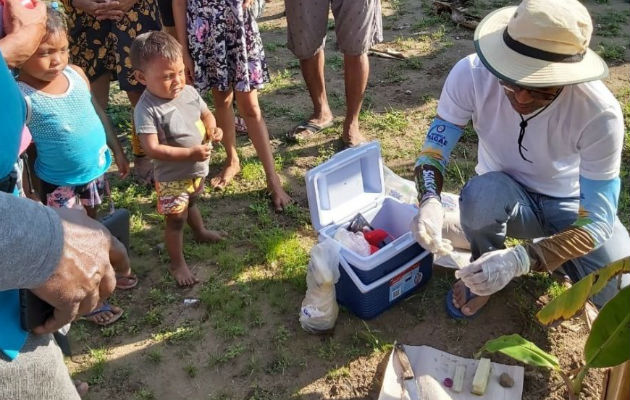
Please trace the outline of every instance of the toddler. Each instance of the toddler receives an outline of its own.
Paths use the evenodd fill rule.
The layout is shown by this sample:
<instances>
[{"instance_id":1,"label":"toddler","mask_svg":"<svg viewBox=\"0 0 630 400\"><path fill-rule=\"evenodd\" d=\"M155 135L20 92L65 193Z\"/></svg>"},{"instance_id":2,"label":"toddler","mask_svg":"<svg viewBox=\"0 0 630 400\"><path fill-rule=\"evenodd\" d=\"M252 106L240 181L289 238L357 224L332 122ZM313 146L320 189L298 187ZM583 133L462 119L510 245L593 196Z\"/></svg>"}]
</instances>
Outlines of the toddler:
<instances>
[{"instance_id":1,"label":"toddler","mask_svg":"<svg viewBox=\"0 0 630 400\"><path fill-rule=\"evenodd\" d=\"M30 116L27 122L36 148L35 172L40 180L40 195L43 203L52 207L83 207L92 218L96 218L96 207L101 204L105 183L105 174L111 163L110 146L113 151L115 160L122 178L126 176L129 170L128 162L117 139L108 123L104 112L93 104L88 79L80 68L68 63L68 47L67 30L64 18L60 11L48 5L46 33L36 52L20 67L18 83L30 106ZM129 289L137 285L137 278L131 274L127 254L122 245L114 238L115 245L121 247L122 256L112 262L117 275L117 289ZM122 314L122 309L105 303L85 317L98 324L105 325L115 322Z\"/></svg>"},{"instance_id":2,"label":"toddler","mask_svg":"<svg viewBox=\"0 0 630 400\"><path fill-rule=\"evenodd\" d=\"M186 85L181 45L171 36L159 30L139 35L134 41L131 48L131 59L137 80L146 87L134 110L134 119L136 130L145 153L153 160L158 213L165 215L166 223L164 238L170 261L170 271L180 287L194 285L198 281L189 269L183 255L183 229L185 222L192 228L195 239L200 242L216 242L228 235L222 231L212 231L205 228L196 200L203 189L212 147L209 141L220 141L223 133L216 125L216 121L203 100L194 88Z\"/></svg>"}]
</instances>

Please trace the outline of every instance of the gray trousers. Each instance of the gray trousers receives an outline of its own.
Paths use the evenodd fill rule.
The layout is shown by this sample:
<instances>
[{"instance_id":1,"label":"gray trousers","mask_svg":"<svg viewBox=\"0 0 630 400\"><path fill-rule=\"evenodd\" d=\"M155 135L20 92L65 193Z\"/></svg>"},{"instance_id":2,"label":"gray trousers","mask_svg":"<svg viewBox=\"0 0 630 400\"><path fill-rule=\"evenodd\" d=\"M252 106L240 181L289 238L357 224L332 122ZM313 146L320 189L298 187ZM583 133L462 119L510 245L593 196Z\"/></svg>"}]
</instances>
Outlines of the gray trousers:
<instances>
[{"instance_id":1,"label":"gray trousers","mask_svg":"<svg viewBox=\"0 0 630 400\"><path fill-rule=\"evenodd\" d=\"M9 361L4 354L0 355L0 399L23 400L81 400L71 380L61 352L51 335L29 335L27 341L16 359Z\"/></svg>"},{"instance_id":2,"label":"gray trousers","mask_svg":"<svg viewBox=\"0 0 630 400\"><path fill-rule=\"evenodd\" d=\"M465 234L470 243L473 260L489 251L506 248L504 243L506 236L521 239L533 239L546 237L564 230L576 221L580 198L556 198L528 191L505 172L491 172L471 178L460 192L460 221ZM627 231L616 216L614 224L612 237L597 249L583 256L564 263L562 267L566 274L575 282L592 272L622 258L630 256L630 237ZM630 282L630 275L623 275L620 283L615 278L598 294L591 299L599 307L616 294L619 286L627 286Z\"/></svg>"}]
</instances>

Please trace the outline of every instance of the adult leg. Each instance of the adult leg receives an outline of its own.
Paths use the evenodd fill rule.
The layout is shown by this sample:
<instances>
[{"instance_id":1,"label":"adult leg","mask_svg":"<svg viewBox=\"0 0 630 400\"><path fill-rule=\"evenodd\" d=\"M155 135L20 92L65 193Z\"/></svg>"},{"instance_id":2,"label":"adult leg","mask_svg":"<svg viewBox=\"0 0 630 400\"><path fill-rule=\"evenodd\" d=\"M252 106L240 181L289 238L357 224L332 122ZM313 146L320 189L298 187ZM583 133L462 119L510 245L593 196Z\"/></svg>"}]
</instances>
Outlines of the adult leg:
<instances>
[{"instance_id":1,"label":"adult leg","mask_svg":"<svg viewBox=\"0 0 630 400\"><path fill-rule=\"evenodd\" d=\"M217 125L223 130L223 135L222 144L225 149L227 157L222 171L215 177L210 180L211 187L218 189L223 189L240 171L240 163L236 148L236 135L234 121L234 113L232 105L233 101L233 90L221 91L213 88L212 92L215 106L215 117L217 121Z\"/></svg>"},{"instance_id":2,"label":"adult leg","mask_svg":"<svg viewBox=\"0 0 630 400\"><path fill-rule=\"evenodd\" d=\"M97 103L101 108L102 110L106 111L108 106L109 100L109 95L111 75L108 71L108 73L103 74L98 77L90 83L91 91Z\"/></svg>"},{"instance_id":3,"label":"adult leg","mask_svg":"<svg viewBox=\"0 0 630 400\"><path fill-rule=\"evenodd\" d=\"M506 174L501 172L491 172L482 175L473 177L463 188L460 197L460 218L463 230L471 246L472 255L474 259L487 252L504 248L505 239L508 234L513 237L528 239L543 236L544 232L540 219L538 207L534 198L518 183ZM466 315L475 314L481 307L487 303L489 296L478 296L467 301L466 286L459 280L453 287L453 304Z\"/></svg>"},{"instance_id":4,"label":"adult leg","mask_svg":"<svg viewBox=\"0 0 630 400\"><path fill-rule=\"evenodd\" d=\"M300 68L308 90L313 106L313 112L308 121L320 126L324 126L330 123L333 119L333 115L328 102L325 84L325 77L324 73L325 57L323 48L311 57L304 59L300 59ZM299 135L300 132L295 133Z\"/></svg>"},{"instance_id":5,"label":"adult leg","mask_svg":"<svg viewBox=\"0 0 630 400\"><path fill-rule=\"evenodd\" d=\"M200 211L196 204L197 196L190 196L189 202L187 222L193 232L196 241L204 243L211 242L217 242L227 237L227 232L221 231L209 230L205 228Z\"/></svg>"},{"instance_id":6,"label":"adult leg","mask_svg":"<svg viewBox=\"0 0 630 400\"><path fill-rule=\"evenodd\" d=\"M274 208L278 211L282 211L292 201L289 195L284 191L280 178L275 170L275 165L267 128L258 103L257 93L256 89L249 92L235 92L236 99L240 114L245 120L248 130L248 134L254 146L265 171L268 189L271 193Z\"/></svg>"},{"instance_id":7,"label":"adult leg","mask_svg":"<svg viewBox=\"0 0 630 400\"><path fill-rule=\"evenodd\" d=\"M369 74L369 64L367 53L372 45L382 40L382 22L380 4L379 0L354 1L342 0L332 0L332 9L335 19L335 27L339 49L344 55L344 75L346 99L346 114L342 138L346 144L353 146L365 141L359 130L358 118Z\"/></svg>"},{"instance_id":8,"label":"adult leg","mask_svg":"<svg viewBox=\"0 0 630 400\"><path fill-rule=\"evenodd\" d=\"M50 334L42 335L35 335L29 334L25 344L17 358L10 361L2 354L0 354L0 392L3 399L38 399L61 400L79 400L80 398L74 385L70 378L68 370L64 363L62 353Z\"/></svg>"},{"instance_id":9,"label":"adult leg","mask_svg":"<svg viewBox=\"0 0 630 400\"><path fill-rule=\"evenodd\" d=\"M164 235L166 248L170 258L170 271L179 286L190 286L199 282L189 269L183 255L183 229L188 217L188 209L178 214L168 214L165 216L166 220L166 226Z\"/></svg>"},{"instance_id":10,"label":"adult leg","mask_svg":"<svg viewBox=\"0 0 630 400\"><path fill-rule=\"evenodd\" d=\"M318 126L325 126L333 121L333 116L327 99L324 75L325 56L324 52L329 8L329 0L315 0L300 2L285 0L285 6L287 21L287 41L288 47L300 61L300 66L313 106L313 112L307 121ZM289 138L295 139L306 136L309 131L298 127L289 133Z\"/></svg>"},{"instance_id":11,"label":"adult leg","mask_svg":"<svg viewBox=\"0 0 630 400\"><path fill-rule=\"evenodd\" d=\"M367 54L355 55L350 55L346 54L344 57L344 77L346 100L346 114L344 122L342 140L350 146L354 146L366 141L359 129L359 122L358 118L360 112L364 94L367 84L369 73L369 63Z\"/></svg>"}]
</instances>

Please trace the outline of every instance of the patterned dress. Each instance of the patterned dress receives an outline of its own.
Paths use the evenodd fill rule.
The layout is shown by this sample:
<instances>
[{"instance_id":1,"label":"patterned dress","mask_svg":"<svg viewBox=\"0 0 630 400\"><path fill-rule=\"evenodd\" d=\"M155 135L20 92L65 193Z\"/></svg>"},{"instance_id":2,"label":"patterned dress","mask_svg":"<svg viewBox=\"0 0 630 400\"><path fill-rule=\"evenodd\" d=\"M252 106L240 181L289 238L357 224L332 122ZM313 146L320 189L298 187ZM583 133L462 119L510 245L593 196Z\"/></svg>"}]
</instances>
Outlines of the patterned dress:
<instances>
[{"instance_id":1,"label":"patterned dress","mask_svg":"<svg viewBox=\"0 0 630 400\"><path fill-rule=\"evenodd\" d=\"M250 10L243 10L242 0L188 0L187 15L187 30L190 54L195 65L195 87L204 94L213 88L223 91L233 89L237 91L246 92L261 88L265 82L270 81L262 43L258 28Z\"/></svg>"},{"instance_id":2,"label":"patterned dress","mask_svg":"<svg viewBox=\"0 0 630 400\"><path fill-rule=\"evenodd\" d=\"M160 17L156 0L138 0L120 21L108 20L99 21L93 16L72 6L72 0L62 0L67 17L68 29L68 37L70 44L70 54L71 62L82 68L92 82L106 73L111 73L114 80L119 80L120 90L131 91L141 91L145 88L136 81L129 55L131 43L139 35L148 31L161 30Z\"/></svg>"}]
</instances>

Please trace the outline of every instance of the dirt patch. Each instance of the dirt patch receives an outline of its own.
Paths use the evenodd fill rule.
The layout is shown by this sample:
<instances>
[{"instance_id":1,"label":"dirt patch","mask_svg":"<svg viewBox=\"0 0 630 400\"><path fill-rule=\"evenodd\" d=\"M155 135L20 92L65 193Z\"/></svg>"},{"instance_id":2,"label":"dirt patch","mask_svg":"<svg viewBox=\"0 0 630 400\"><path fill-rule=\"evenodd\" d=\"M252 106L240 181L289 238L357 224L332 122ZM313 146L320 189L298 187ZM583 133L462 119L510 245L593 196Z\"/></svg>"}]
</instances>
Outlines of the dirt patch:
<instances>
[{"instance_id":1,"label":"dirt patch","mask_svg":"<svg viewBox=\"0 0 630 400\"><path fill-rule=\"evenodd\" d=\"M362 321L342 309L333 335L315 336L305 333L298 324L298 311L305 290L304 277L308 251L317 238L310 224L303 174L342 148L340 138L344 104L342 57L335 50L334 30L330 29L326 52L326 81L330 103L336 117L334 126L306 143L288 145L283 134L309 115L311 105L296 60L286 47L286 24L281 0L272 0L260 24L273 79L259 97L273 140L277 163L288 191L298 204L282 215L271 212L252 144L242 135L238 139L241 158L252 174L243 174L225 192L206 192L200 206L208 226L229 231L230 240L211 246L194 245L186 232L186 256L202 283L191 289L177 289L166 271L167 260L161 249L163 220L155 213L153 192L125 183L115 184L116 202L132 211L132 262L142 281L132 292L117 292L113 301L126 309L124 318L114 326L98 329L82 321L71 329L75 356L67 362L74 374L92 383L88 399L377 399L390 346L395 341L415 345L427 345L468 358L488 340L504 334L518 333L558 356L565 370L577 367L588 331L580 319L573 319L553 328L543 328L534 321L538 298L547 294L550 282L535 276L518 279L493 298L476 319L462 322L453 321L444 314L444 297L454 278L449 271L437 268L425 288L371 321ZM429 2L383 1L385 40L378 48L402 51L408 58L403 61L371 57L370 78L361 119L366 136L381 141L386 164L402 176L411 177L413 163L434 113L441 87L452 64L473 51L472 33L429 13ZM630 84L627 20L617 35L594 37L593 49L604 43L625 45L621 58L611 64L607 85L622 99ZM523 399L564 399L566 395L558 375L527 367ZM465 136L453 156L446 183L447 191L456 192L473 170L476 148L474 135ZM585 3L594 15L629 14L627 2L611 0L608 4ZM121 96L115 94L110 112L122 132L129 128L129 113ZM592 370L585 380L583 398L599 399L603 374ZM212 158L211 175L219 172L224 155L220 151ZM184 298L201 299L198 307L184 306ZM493 6L475 1L480 16ZM514 363L506 357L492 356L497 362ZM614 28L602 23L595 31L605 29L616 32Z\"/></svg>"}]
</instances>

